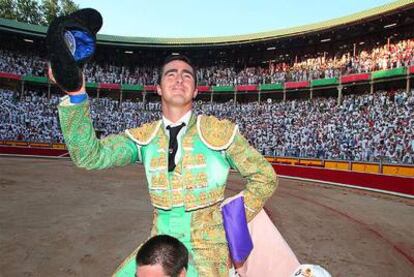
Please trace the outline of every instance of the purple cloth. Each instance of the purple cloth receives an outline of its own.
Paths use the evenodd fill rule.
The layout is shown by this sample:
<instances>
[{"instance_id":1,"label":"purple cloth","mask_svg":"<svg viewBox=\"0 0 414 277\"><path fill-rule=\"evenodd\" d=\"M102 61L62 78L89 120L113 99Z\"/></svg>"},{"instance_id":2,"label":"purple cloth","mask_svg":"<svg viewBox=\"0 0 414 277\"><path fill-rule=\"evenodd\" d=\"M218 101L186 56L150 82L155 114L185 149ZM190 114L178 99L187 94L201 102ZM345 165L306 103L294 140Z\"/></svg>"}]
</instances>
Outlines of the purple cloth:
<instances>
[{"instance_id":1,"label":"purple cloth","mask_svg":"<svg viewBox=\"0 0 414 277\"><path fill-rule=\"evenodd\" d=\"M238 197L233 200L222 207L222 211L223 221L225 232L229 247L229 249L233 262L243 262L248 256L253 248L252 240L248 229L244 205L244 197Z\"/></svg>"}]
</instances>

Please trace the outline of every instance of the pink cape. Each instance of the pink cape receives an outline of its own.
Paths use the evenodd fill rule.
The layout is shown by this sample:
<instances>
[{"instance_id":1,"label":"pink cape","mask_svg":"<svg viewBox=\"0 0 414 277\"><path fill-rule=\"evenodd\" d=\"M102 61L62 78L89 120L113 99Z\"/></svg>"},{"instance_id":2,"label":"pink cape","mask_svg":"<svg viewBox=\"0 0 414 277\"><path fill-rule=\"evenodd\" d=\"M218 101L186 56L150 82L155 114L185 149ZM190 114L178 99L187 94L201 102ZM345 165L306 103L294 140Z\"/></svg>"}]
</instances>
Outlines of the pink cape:
<instances>
[{"instance_id":1,"label":"pink cape","mask_svg":"<svg viewBox=\"0 0 414 277\"><path fill-rule=\"evenodd\" d=\"M253 250L240 268L236 266L236 270L241 277L255 277L259 276L264 277L272 277L276 276L285 277L292 276L294 272L299 266L300 264L297 258L289 246L270 219L266 212L262 209L248 224L248 228L252 238L253 244Z\"/></svg>"}]
</instances>

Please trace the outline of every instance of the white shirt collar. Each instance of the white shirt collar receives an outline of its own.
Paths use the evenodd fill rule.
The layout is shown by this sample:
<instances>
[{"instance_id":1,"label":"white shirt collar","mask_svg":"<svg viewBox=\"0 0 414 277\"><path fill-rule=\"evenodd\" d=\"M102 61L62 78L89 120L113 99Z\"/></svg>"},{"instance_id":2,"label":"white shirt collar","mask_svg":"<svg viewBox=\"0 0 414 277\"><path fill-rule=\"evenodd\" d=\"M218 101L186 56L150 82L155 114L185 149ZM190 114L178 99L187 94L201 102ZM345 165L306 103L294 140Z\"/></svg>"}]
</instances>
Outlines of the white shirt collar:
<instances>
[{"instance_id":1,"label":"white shirt collar","mask_svg":"<svg viewBox=\"0 0 414 277\"><path fill-rule=\"evenodd\" d=\"M164 124L164 128L166 128L168 126L174 127L179 125L183 123L185 123L185 126L189 126L188 125L191 117L192 111L190 110L176 122L175 123L171 121L168 119L163 115L162 118Z\"/></svg>"}]
</instances>

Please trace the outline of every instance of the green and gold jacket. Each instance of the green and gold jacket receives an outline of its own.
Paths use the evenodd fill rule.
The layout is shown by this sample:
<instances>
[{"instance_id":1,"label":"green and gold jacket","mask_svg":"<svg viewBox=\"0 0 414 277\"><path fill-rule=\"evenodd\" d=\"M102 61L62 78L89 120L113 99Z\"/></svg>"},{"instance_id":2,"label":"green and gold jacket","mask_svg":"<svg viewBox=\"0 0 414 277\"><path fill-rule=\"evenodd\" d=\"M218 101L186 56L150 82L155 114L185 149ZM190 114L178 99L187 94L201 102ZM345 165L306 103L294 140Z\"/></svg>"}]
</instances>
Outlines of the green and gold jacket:
<instances>
[{"instance_id":1,"label":"green and gold jacket","mask_svg":"<svg viewBox=\"0 0 414 277\"><path fill-rule=\"evenodd\" d=\"M239 132L236 125L227 120L220 120L212 116L192 116L187 129L181 141L181 160L172 173L168 173L168 138L164 131L161 120L145 124L137 128L130 129L121 134L109 136L101 140L97 140L89 112L89 106L88 101L75 105L71 105L66 97L58 107L61 127L70 156L77 166L88 169L102 169L117 166L123 166L138 161L144 164L147 178L148 186L153 206L160 209L167 210L177 207L184 207L186 211L190 211L210 206L223 200L226 181L230 167L236 169L247 181L246 187L243 192L248 222L262 208L265 202L273 193L277 185L276 174L271 166L260 153L255 150Z\"/></svg>"}]
</instances>

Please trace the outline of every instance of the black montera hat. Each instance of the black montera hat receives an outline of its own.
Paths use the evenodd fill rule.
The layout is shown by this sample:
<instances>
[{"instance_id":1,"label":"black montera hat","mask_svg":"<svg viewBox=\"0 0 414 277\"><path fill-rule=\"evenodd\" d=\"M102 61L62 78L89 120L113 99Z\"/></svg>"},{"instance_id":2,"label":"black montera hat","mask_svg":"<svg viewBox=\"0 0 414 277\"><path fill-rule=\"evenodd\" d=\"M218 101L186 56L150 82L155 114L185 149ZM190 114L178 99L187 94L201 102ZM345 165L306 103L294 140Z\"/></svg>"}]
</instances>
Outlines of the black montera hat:
<instances>
[{"instance_id":1,"label":"black montera hat","mask_svg":"<svg viewBox=\"0 0 414 277\"><path fill-rule=\"evenodd\" d=\"M96 47L96 35L103 23L101 14L97 11L90 8L79 10L69 15L55 18L48 28L46 40L46 44L49 56L49 59L53 74L57 84L60 87L65 91L75 91L80 89L82 85L82 72L83 66L94 54Z\"/></svg>"}]
</instances>

